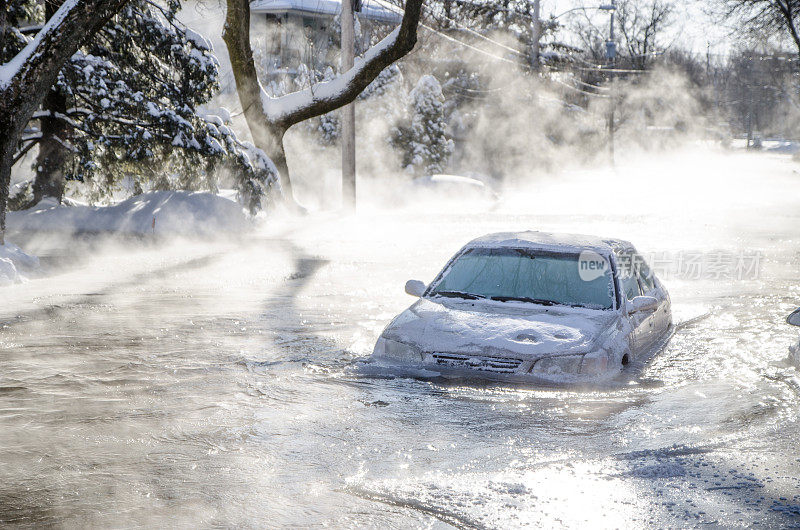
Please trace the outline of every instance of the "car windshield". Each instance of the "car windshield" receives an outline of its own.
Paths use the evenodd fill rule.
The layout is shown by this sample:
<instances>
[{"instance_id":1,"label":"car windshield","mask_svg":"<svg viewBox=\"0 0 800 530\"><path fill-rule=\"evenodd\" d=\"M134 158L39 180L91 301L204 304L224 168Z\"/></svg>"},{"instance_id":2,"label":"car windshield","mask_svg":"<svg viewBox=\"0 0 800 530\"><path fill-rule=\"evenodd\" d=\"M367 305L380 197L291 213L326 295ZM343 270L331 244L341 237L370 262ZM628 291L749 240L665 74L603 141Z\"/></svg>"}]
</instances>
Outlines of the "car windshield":
<instances>
[{"instance_id":1,"label":"car windshield","mask_svg":"<svg viewBox=\"0 0 800 530\"><path fill-rule=\"evenodd\" d=\"M471 248L458 256L434 283L428 295L474 299L484 298L501 301L520 301L546 305L560 305L601 309L614 308L614 285L610 268L606 266L604 271L580 271L581 254L542 251L533 249L499 248Z\"/></svg>"}]
</instances>

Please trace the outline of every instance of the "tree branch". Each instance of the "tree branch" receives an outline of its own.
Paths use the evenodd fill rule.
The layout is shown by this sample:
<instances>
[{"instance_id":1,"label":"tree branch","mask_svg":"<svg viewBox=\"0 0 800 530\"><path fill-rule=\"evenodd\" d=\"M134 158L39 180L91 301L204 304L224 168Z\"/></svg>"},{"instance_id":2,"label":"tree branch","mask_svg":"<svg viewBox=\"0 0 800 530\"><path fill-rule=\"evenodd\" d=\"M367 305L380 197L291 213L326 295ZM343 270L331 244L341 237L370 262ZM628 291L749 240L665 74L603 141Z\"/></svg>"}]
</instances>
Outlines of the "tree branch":
<instances>
[{"instance_id":1,"label":"tree branch","mask_svg":"<svg viewBox=\"0 0 800 530\"><path fill-rule=\"evenodd\" d=\"M301 121L330 112L352 102L375 78L385 68L411 51L416 43L418 26L423 0L407 0L400 26L367 52L351 69L332 80L315 85L313 92L307 89L276 98L269 96L258 81L249 40L249 6L247 0L228 0L228 9L223 37L227 45L242 106L249 123L256 118L255 113L259 113L258 120L265 121L272 127L284 130Z\"/></svg>"},{"instance_id":2,"label":"tree branch","mask_svg":"<svg viewBox=\"0 0 800 530\"><path fill-rule=\"evenodd\" d=\"M10 61L0 66L0 91L5 97L16 98L24 97L25 93L43 94L52 84L62 65L77 49L84 40L94 33L123 6L127 0L66 0L56 12L46 23L31 42Z\"/></svg>"},{"instance_id":3,"label":"tree branch","mask_svg":"<svg viewBox=\"0 0 800 530\"><path fill-rule=\"evenodd\" d=\"M18 162L30 149L40 141L41 135L37 137L30 137L30 142L17 152L14 156L12 162L12 166ZM25 139L22 140L25 141Z\"/></svg>"}]
</instances>

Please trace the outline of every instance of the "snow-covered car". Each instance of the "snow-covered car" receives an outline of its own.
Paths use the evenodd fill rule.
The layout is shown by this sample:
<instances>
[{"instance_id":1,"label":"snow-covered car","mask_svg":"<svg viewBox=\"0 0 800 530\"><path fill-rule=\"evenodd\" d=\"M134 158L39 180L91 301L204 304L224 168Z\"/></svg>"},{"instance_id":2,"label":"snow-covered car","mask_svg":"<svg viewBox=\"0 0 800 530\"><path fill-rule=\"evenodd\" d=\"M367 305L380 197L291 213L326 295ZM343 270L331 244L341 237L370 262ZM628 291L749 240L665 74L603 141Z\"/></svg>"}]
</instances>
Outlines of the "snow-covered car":
<instances>
[{"instance_id":1,"label":"snow-covered car","mask_svg":"<svg viewBox=\"0 0 800 530\"><path fill-rule=\"evenodd\" d=\"M611 379L629 362L649 355L665 344L672 330L671 303L666 290L631 244L617 239L527 231L529 232L489 234L469 242L452 258L429 286L413 279L406 283L406 292L420 299L390 322L378 339L371 358L377 363L419 368L447 377L470 377L555 383L596 382Z\"/></svg>"},{"instance_id":2,"label":"snow-covered car","mask_svg":"<svg viewBox=\"0 0 800 530\"><path fill-rule=\"evenodd\" d=\"M434 195L437 200L468 201L472 200L493 201L498 200L498 195L491 187L481 180L467 176L440 174L435 174L416 178L412 182L414 189L429 197Z\"/></svg>"}]
</instances>

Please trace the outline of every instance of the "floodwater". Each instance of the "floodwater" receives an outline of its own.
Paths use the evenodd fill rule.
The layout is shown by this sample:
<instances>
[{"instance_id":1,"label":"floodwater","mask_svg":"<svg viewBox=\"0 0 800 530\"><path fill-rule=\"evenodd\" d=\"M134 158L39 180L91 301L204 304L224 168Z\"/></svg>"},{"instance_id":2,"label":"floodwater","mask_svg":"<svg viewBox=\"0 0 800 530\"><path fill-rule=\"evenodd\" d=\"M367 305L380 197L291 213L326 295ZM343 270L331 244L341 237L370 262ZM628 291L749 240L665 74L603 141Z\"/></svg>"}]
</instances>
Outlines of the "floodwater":
<instances>
[{"instance_id":1,"label":"floodwater","mask_svg":"<svg viewBox=\"0 0 800 530\"><path fill-rule=\"evenodd\" d=\"M783 320L800 302L800 177L790 159L764 154L693 152L620 164L617 171L583 171L539 181L493 208L471 213L442 205L388 212L377 199L350 218L315 213L301 220L271 220L258 232L235 241L173 242L27 239L27 248L50 256L51 276L2 289L0 311L0 524L94 526L396 527L469 528L554 527L800 526L800 377L787 350L800 334ZM449 256L469 239L487 232L524 229L568 231L627 238L653 260L672 296L677 330L667 347L646 364L635 364L617 385L585 389L545 389L381 376L362 368L376 338L391 317L414 301L402 292L407 278L430 281Z\"/></svg>"}]
</instances>

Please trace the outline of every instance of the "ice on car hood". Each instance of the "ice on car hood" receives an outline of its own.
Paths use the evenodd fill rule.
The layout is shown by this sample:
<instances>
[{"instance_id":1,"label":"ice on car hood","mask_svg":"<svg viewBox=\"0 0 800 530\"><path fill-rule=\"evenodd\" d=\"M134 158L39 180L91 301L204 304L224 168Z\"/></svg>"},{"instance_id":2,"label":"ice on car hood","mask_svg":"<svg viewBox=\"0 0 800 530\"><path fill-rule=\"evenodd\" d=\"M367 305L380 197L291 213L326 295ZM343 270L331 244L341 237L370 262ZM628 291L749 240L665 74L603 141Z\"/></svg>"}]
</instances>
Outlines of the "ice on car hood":
<instances>
[{"instance_id":1,"label":"ice on car hood","mask_svg":"<svg viewBox=\"0 0 800 530\"><path fill-rule=\"evenodd\" d=\"M498 302L482 300L437 299L433 301L423 298L401 314L390 324L383 335L387 338L413 344L426 352L443 352L505 356L520 354L537 357L555 354L585 353L597 347L596 341L614 321L614 312L579 308L549 307L510 302Z\"/></svg>"}]
</instances>

